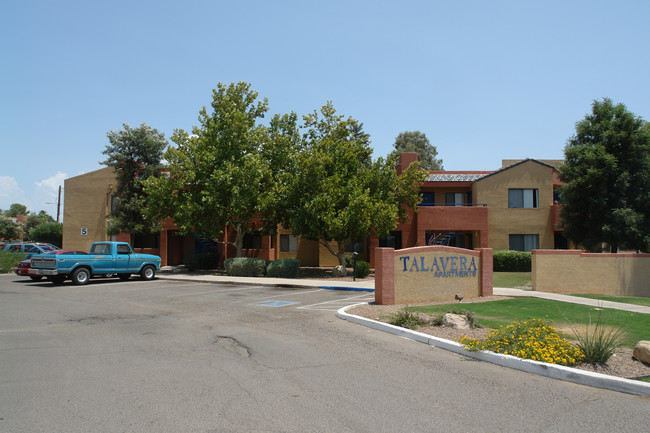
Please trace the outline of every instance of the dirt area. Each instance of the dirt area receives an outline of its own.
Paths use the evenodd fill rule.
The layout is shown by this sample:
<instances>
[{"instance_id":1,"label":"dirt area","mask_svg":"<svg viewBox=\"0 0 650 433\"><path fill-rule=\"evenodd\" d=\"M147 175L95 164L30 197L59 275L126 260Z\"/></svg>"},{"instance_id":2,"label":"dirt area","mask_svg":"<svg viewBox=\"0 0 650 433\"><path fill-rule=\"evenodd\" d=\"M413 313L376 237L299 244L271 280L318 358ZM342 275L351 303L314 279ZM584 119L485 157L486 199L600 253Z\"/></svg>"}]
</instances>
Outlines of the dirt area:
<instances>
[{"instance_id":1,"label":"dirt area","mask_svg":"<svg viewBox=\"0 0 650 433\"><path fill-rule=\"evenodd\" d=\"M606 366L593 366L589 364L579 364L576 368L624 378L635 379L650 376L650 365L635 360L632 356L632 348L620 348L610 360ZM347 313L387 323L393 315L406 306L404 305L388 305L364 304L347 309ZM449 340L459 341L462 336L478 339L483 339L491 329L487 328L480 328L463 331L440 326L419 327L417 331ZM509 298L500 296L490 296L486 297L463 300L462 305L471 311L469 304L476 302L485 302ZM408 304L413 307L419 304Z\"/></svg>"}]
</instances>

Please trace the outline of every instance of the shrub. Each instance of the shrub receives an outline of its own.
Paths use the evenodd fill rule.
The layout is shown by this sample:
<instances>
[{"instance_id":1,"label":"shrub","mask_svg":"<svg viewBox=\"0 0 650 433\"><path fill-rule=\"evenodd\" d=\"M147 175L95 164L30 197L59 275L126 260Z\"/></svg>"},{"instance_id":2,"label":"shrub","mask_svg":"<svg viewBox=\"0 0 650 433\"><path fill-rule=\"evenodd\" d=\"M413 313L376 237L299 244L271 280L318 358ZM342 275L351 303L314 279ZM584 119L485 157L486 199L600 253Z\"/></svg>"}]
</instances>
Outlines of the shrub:
<instances>
[{"instance_id":1,"label":"shrub","mask_svg":"<svg viewBox=\"0 0 650 433\"><path fill-rule=\"evenodd\" d=\"M299 270L300 264L299 260L294 258L289 258L285 259L281 259L273 261L269 263L266 269L266 273L268 277L285 278L297 278L299 274Z\"/></svg>"},{"instance_id":2,"label":"shrub","mask_svg":"<svg viewBox=\"0 0 650 433\"><path fill-rule=\"evenodd\" d=\"M531 263L532 261L530 252L526 252L510 250L496 250L493 254L493 268L494 272L531 272Z\"/></svg>"},{"instance_id":3,"label":"shrub","mask_svg":"<svg viewBox=\"0 0 650 433\"><path fill-rule=\"evenodd\" d=\"M266 264L264 260L256 258L248 258L240 257L238 258L231 258L224 261L225 270L227 275L233 276L256 277L261 277L265 276Z\"/></svg>"},{"instance_id":4,"label":"shrub","mask_svg":"<svg viewBox=\"0 0 650 433\"><path fill-rule=\"evenodd\" d=\"M573 330L576 335L577 342L576 344L584 356L583 362L594 364L603 365L607 363L618 347L620 347L623 330L619 328L609 328L602 320L602 316L599 311L598 320L593 325L589 316L589 322L584 332L580 332L572 325Z\"/></svg>"},{"instance_id":5,"label":"shrub","mask_svg":"<svg viewBox=\"0 0 650 433\"><path fill-rule=\"evenodd\" d=\"M25 259L26 255L22 253L4 252L0 252L0 273L5 273L12 272L13 270L19 262Z\"/></svg>"},{"instance_id":6,"label":"shrub","mask_svg":"<svg viewBox=\"0 0 650 433\"><path fill-rule=\"evenodd\" d=\"M186 259L184 263L188 270L193 271L199 269L213 269L217 268L218 264L218 254L215 252L205 252L203 253L198 253L187 259Z\"/></svg>"},{"instance_id":7,"label":"shrub","mask_svg":"<svg viewBox=\"0 0 650 433\"><path fill-rule=\"evenodd\" d=\"M345 262L346 269L347 268L352 268L354 265L354 258L353 254L347 254L344 256Z\"/></svg>"},{"instance_id":8,"label":"shrub","mask_svg":"<svg viewBox=\"0 0 650 433\"><path fill-rule=\"evenodd\" d=\"M388 323L397 326L409 329L416 329L417 327L426 325L430 323L430 321L416 313L412 312L408 310L402 310L392 315Z\"/></svg>"},{"instance_id":9,"label":"shrub","mask_svg":"<svg viewBox=\"0 0 650 433\"><path fill-rule=\"evenodd\" d=\"M356 272L355 276L358 278L364 278L368 276L370 272L370 265L368 262L361 260L357 260L356 265Z\"/></svg>"},{"instance_id":10,"label":"shrub","mask_svg":"<svg viewBox=\"0 0 650 433\"><path fill-rule=\"evenodd\" d=\"M553 328L541 319L529 319L528 321L514 322L510 325L493 330L488 335L485 341L462 337L460 341L466 350L473 351L487 350L499 353L507 354L522 358L569 366L574 365L582 361L583 355L579 348L575 347Z\"/></svg>"}]
</instances>

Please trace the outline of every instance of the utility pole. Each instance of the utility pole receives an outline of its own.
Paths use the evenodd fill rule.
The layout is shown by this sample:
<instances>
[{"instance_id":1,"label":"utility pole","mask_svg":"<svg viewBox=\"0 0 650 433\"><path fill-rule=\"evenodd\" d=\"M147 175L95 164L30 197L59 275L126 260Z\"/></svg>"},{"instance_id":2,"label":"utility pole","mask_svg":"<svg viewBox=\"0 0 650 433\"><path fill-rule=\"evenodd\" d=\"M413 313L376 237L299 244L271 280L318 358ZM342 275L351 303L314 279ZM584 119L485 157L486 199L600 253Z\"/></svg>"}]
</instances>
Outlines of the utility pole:
<instances>
[{"instance_id":1,"label":"utility pole","mask_svg":"<svg viewBox=\"0 0 650 433\"><path fill-rule=\"evenodd\" d=\"M61 194L62 188L60 184L59 187L58 191L57 210L57 218L56 220L58 224L60 221L60 212L61 198Z\"/></svg>"}]
</instances>

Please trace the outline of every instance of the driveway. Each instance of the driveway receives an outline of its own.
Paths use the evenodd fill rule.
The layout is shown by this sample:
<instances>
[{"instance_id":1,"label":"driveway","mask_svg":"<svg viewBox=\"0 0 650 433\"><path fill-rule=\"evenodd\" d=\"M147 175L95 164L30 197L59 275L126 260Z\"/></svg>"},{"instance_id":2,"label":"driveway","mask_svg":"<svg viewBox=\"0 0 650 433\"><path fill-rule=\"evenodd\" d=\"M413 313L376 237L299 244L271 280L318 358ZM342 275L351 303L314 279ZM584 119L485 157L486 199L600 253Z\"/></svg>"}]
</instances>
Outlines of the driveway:
<instances>
[{"instance_id":1,"label":"driveway","mask_svg":"<svg viewBox=\"0 0 650 433\"><path fill-rule=\"evenodd\" d=\"M110 280L96 281L87 286L57 286L4 275L0 279L0 432L160 432L341 431L345 432L410 431L646 431L650 418L650 399L566 383L490 365L337 319L334 313L339 307L372 299L372 293L299 288L157 280L151 282Z\"/></svg>"}]
</instances>

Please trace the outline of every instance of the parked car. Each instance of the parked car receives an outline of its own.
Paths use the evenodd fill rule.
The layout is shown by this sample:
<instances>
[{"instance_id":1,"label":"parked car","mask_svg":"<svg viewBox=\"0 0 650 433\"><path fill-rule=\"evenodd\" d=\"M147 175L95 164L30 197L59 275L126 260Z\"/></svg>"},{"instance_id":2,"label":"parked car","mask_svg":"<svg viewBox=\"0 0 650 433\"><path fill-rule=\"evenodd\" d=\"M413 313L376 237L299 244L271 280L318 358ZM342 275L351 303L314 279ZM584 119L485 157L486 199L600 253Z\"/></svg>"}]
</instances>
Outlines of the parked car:
<instances>
[{"instance_id":1,"label":"parked car","mask_svg":"<svg viewBox=\"0 0 650 433\"><path fill-rule=\"evenodd\" d=\"M9 244L5 246L2 250L2 252L21 253L26 254L27 258L31 258L32 255L37 254L41 254L57 250L59 250L59 248L51 244L43 243L35 243L31 242L29 243L23 243Z\"/></svg>"},{"instance_id":2,"label":"parked car","mask_svg":"<svg viewBox=\"0 0 650 433\"><path fill-rule=\"evenodd\" d=\"M29 276L32 280L37 281L41 280L44 277L41 275L36 275L30 272L31 270L31 258L22 261L14 268L14 272L19 276ZM68 250L57 250L44 253L44 255L71 255L76 254L83 255L88 253L82 251Z\"/></svg>"}]
</instances>

